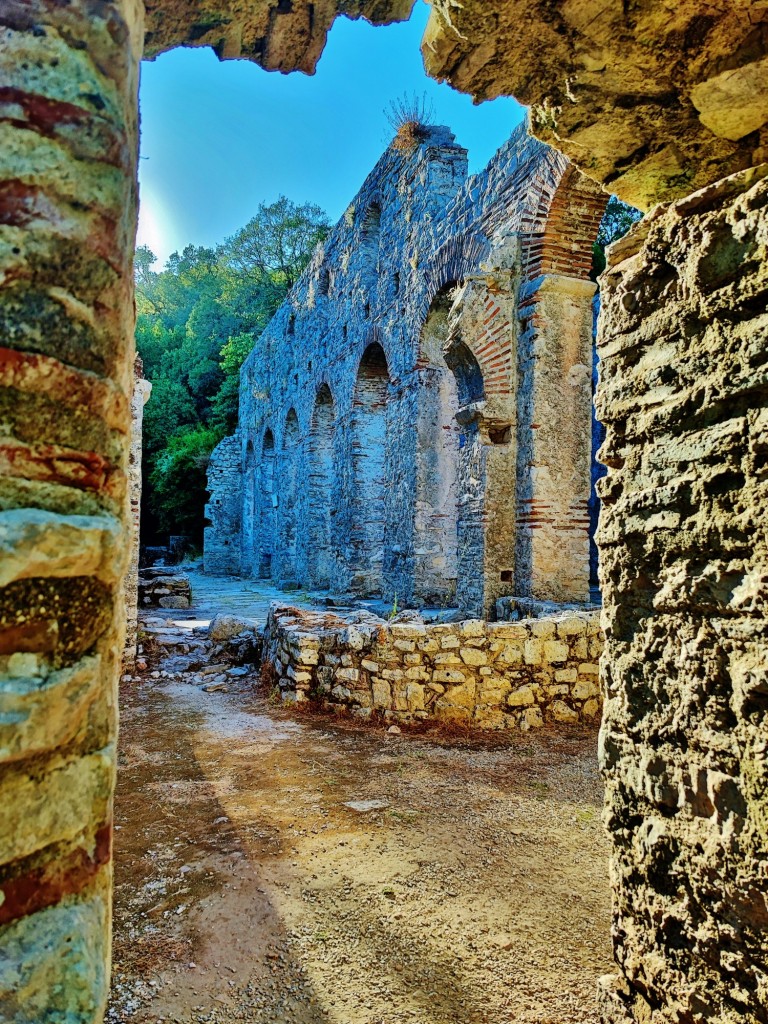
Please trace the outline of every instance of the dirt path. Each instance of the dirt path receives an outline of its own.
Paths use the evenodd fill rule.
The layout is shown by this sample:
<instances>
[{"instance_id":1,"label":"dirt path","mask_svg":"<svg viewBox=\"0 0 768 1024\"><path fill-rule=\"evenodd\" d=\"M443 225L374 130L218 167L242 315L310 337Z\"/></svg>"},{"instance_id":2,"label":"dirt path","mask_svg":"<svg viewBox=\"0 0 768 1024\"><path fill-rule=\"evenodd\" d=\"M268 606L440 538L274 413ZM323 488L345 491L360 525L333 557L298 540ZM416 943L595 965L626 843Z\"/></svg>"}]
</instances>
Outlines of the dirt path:
<instances>
[{"instance_id":1,"label":"dirt path","mask_svg":"<svg viewBox=\"0 0 768 1024\"><path fill-rule=\"evenodd\" d=\"M185 682L148 679L124 684L116 823L114 992L108 1020L120 1022L296 1022L300 1024L483 1024L597 1022L594 993L597 976L610 969L606 846L599 822L601 791L595 764L595 734L517 735L501 750L342 728L328 721L293 720L254 695L245 680L236 692L208 694ZM378 809L352 809L348 802L378 801Z\"/></svg>"}]
</instances>

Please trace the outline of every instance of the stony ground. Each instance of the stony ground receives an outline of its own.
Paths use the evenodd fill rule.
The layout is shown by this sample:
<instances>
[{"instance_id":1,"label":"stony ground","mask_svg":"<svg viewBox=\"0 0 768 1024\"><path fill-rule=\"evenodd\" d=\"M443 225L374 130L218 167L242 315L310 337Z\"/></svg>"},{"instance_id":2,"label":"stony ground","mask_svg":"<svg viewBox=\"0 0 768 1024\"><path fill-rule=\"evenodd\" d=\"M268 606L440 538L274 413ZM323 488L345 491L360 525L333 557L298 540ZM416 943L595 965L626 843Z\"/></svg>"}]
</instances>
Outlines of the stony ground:
<instances>
[{"instance_id":1,"label":"stony ground","mask_svg":"<svg viewBox=\"0 0 768 1024\"><path fill-rule=\"evenodd\" d=\"M320 718L292 716L255 693L250 676L227 677L226 688L205 693L206 676L191 672L153 678L159 666L150 660L145 674L123 683L120 770L117 796L114 985L108 1020L115 1022L295 1022L299 1024L483 1024L596 1022L595 982L610 966L606 847L599 821L601 797L593 732L522 734L504 738L393 734Z\"/></svg>"}]
</instances>

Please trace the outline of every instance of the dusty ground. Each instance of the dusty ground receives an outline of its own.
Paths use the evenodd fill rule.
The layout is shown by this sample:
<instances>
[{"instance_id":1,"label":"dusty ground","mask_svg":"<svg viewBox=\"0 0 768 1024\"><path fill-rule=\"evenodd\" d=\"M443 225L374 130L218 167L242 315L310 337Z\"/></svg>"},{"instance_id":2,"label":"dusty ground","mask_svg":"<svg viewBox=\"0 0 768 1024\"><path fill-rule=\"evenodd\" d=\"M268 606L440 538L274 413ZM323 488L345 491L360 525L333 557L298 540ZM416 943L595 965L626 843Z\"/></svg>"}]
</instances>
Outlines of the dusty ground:
<instances>
[{"instance_id":1,"label":"dusty ground","mask_svg":"<svg viewBox=\"0 0 768 1024\"><path fill-rule=\"evenodd\" d=\"M232 683L227 693L206 693L190 682L147 678L123 684L120 771L116 806L114 991L108 1019L113 1022L285 1022L289 1024L484 1024L597 1022L594 993L597 977L610 969L606 846L598 819L602 792L595 764L595 733L516 735L495 749L484 742L362 731L325 720L293 718L254 694L248 678ZM379 809L355 810L346 803L378 800Z\"/></svg>"}]
</instances>

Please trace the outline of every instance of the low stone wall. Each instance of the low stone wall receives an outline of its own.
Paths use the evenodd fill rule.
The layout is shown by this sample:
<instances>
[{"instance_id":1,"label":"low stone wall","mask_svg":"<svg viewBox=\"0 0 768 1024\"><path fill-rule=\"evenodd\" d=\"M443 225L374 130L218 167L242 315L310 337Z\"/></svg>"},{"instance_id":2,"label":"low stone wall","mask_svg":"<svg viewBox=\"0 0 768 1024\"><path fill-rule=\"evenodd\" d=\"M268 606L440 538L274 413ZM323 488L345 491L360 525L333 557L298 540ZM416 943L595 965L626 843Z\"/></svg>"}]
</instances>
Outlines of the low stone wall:
<instances>
[{"instance_id":1,"label":"low stone wall","mask_svg":"<svg viewBox=\"0 0 768 1024\"><path fill-rule=\"evenodd\" d=\"M273 668L283 699L305 700L317 696L332 706L345 706L364 718L378 711L388 720L432 719L492 729L514 728L526 730L552 722L592 721L600 715L602 703L598 680L598 661L604 642L597 612L570 612L512 623L471 620L456 623L388 622L362 611L346 617L304 611L291 607L272 605L265 632L264 661Z\"/></svg>"}]
</instances>

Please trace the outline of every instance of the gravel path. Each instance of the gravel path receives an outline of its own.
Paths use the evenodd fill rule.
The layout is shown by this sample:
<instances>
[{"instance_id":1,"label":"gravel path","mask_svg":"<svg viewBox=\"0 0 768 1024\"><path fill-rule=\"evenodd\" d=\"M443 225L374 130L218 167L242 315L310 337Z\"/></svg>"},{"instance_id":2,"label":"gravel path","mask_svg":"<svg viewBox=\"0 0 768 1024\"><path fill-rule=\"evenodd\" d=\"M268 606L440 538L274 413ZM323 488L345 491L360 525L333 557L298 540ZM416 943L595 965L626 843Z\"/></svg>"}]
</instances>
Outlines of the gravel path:
<instances>
[{"instance_id":1,"label":"gravel path","mask_svg":"<svg viewBox=\"0 0 768 1024\"><path fill-rule=\"evenodd\" d=\"M607 848L599 822L601 798L593 732L522 734L489 740L422 736L362 730L323 719L291 718L253 693L252 679L233 679L226 692L204 693L199 676L156 679L148 675L123 685L120 766L117 797L114 983L109 1022L235 1022L327 1024L596 1024L595 983L610 968Z\"/></svg>"}]
</instances>

